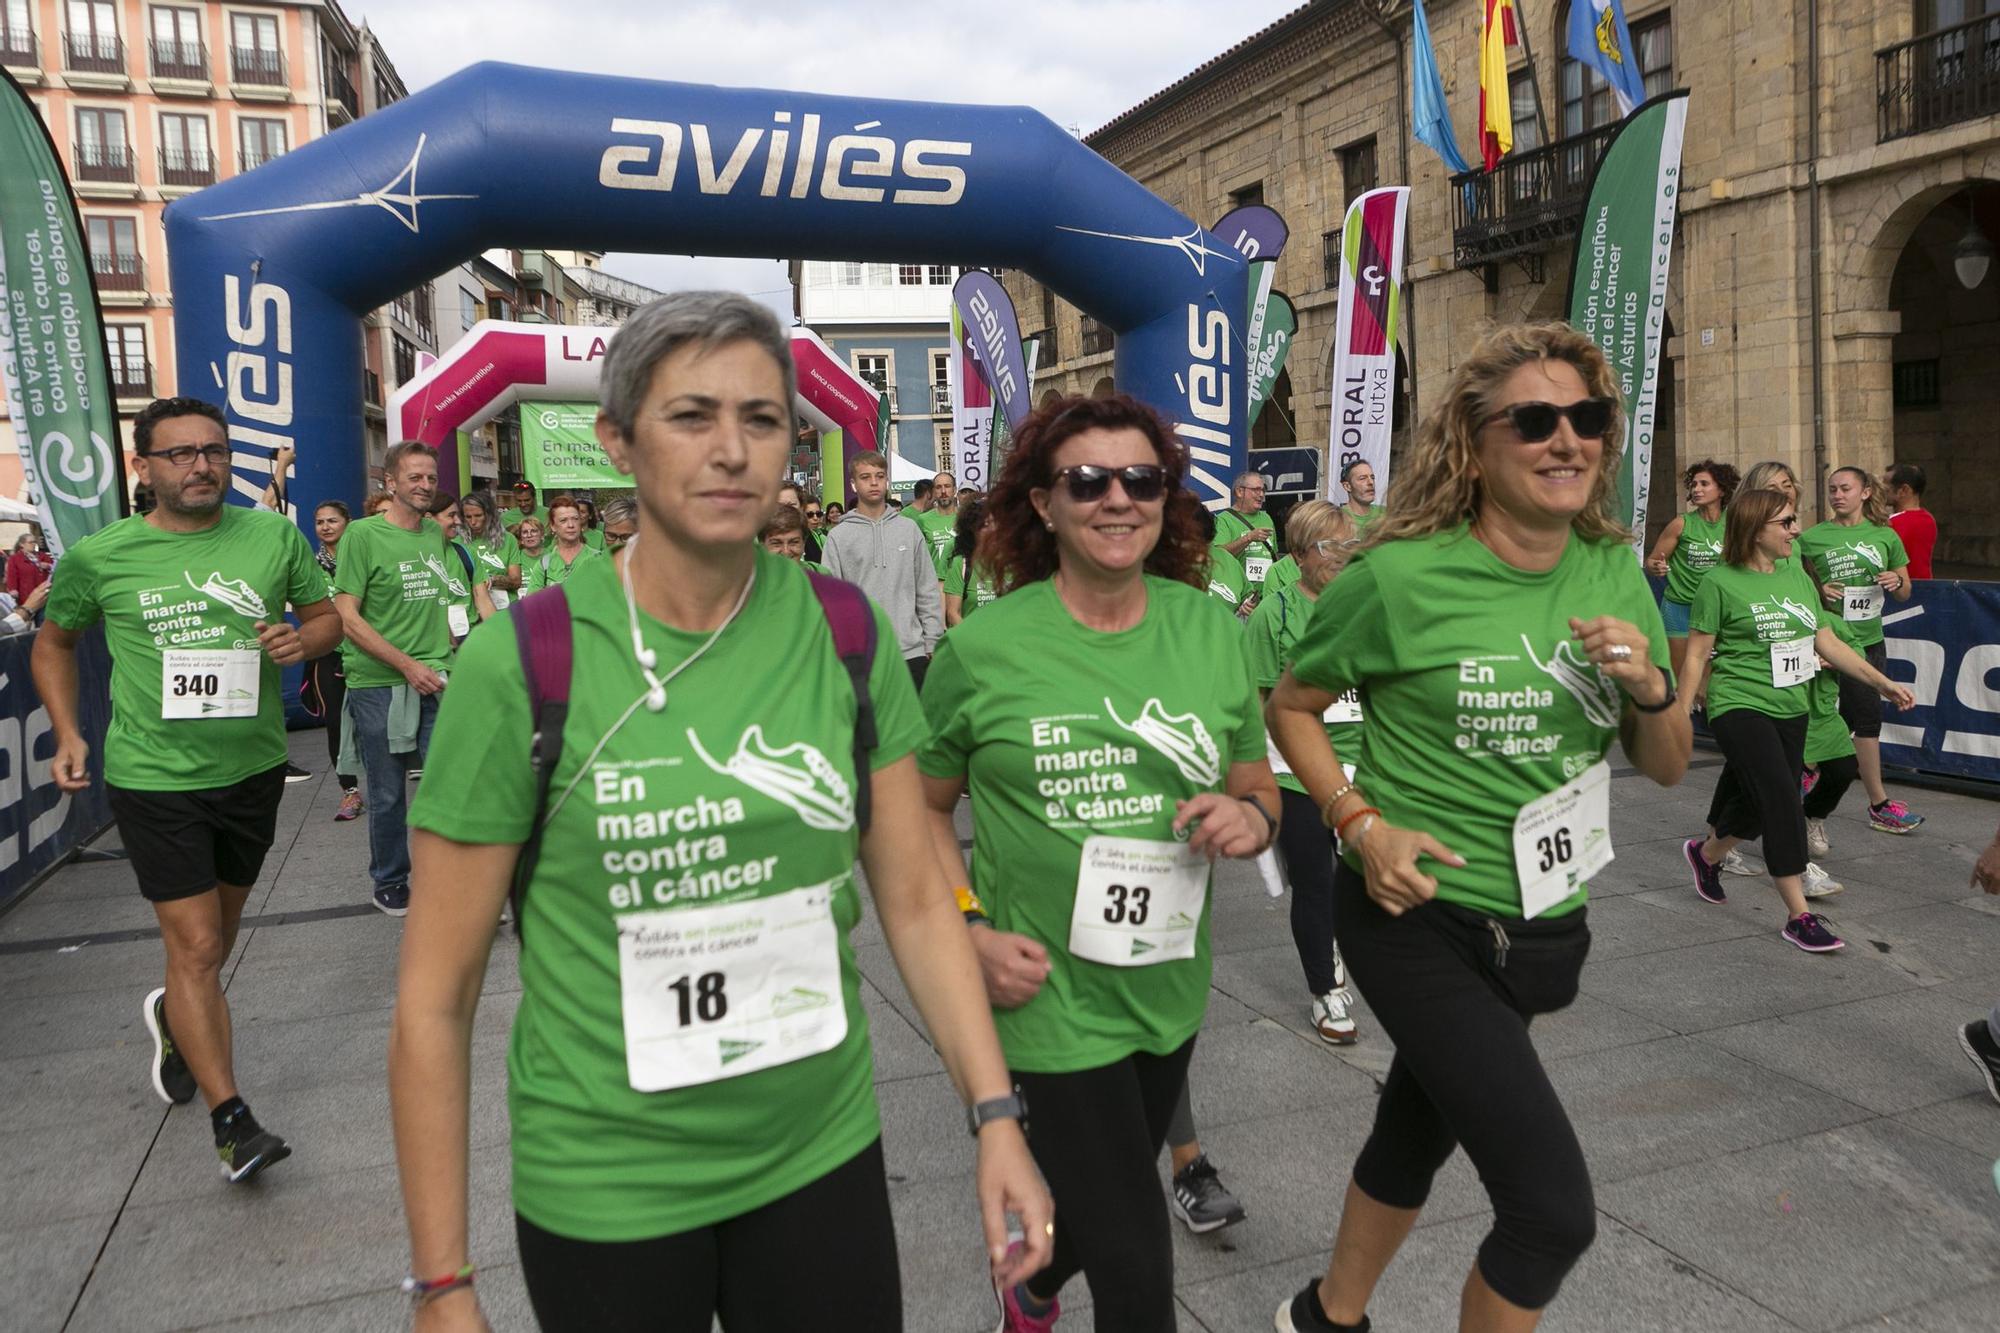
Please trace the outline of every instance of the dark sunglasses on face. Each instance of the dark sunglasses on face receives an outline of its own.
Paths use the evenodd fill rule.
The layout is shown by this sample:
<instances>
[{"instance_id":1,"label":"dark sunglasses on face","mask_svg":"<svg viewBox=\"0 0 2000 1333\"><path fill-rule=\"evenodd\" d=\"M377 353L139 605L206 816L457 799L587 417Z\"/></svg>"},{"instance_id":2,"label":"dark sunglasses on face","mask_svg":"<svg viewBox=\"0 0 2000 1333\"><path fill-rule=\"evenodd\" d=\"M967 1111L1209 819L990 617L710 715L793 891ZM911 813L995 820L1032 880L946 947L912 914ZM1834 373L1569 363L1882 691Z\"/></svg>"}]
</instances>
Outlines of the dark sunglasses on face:
<instances>
[{"instance_id":1,"label":"dark sunglasses on face","mask_svg":"<svg viewBox=\"0 0 2000 1333\"><path fill-rule=\"evenodd\" d=\"M1566 417L1578 438L1601 439L1612 422L1615 405L1611 398L1593 396L1565 406L1535 401L1514 404L1488 417L1486 424L1506 418L1523 443L1537 443L1549 439L1556 431L1559 420Z\"/></svg>"},{"instance_id":2,"label":"dark sunglasses on face","mask_svg":"<svg viewBox=\"0 0 2000 1333\"><path fill-rule=\"evenodd\" d=\"M1790 530L1796 530L1799 526L1799 519L1795 514L1771 520L1771 523Z\"/></svg>"},{"instance_id":3,"label":"dark sunglasses on face","mask_svg":"<svg viewBox=\"0 0 2000 1333\"><path fill-rule=\"evenodd\" d=\"M822 510L816 508L804 510L804 516L807 518L818 518L822 516Z\"/></svg>"},{"instance_id":4,"label":"dark sunglasses on face","mask_svg":"<svg viewBox=\"0 0 2000 1333\"><path fill-rule=\"evenodd\" d=\"M1170 486L1165 468L1155 464L1143 464L1114 469L1091 465L1079 465L1058 469L1052 479L1063 483L1071 499L1081 504L1101 500L1108 494L1112 477L1118 477L1128 499L1136 503L1158 501Z\"/></svg>"}]
</instances>

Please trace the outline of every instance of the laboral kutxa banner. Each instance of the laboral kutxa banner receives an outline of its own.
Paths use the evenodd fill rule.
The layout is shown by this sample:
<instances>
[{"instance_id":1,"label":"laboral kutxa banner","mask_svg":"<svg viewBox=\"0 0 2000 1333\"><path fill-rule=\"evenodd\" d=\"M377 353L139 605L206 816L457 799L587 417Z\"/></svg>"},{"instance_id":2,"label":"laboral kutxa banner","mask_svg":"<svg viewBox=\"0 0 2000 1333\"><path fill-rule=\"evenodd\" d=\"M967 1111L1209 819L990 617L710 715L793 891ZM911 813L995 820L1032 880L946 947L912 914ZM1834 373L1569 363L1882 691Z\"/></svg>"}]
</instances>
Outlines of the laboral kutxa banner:
<instances>
[{"instance_id":1,"label":"laboral kutxa banner","mask_svg":"<svg viewBox=\"0 0 2000 1333\"><path fill-rule=\"evenodd\" d=\"M1343 503L1348 498L1338 478L1350 462L1367 461L1375 473L1379 498L1387 494L1390 481L1390 447L1394 423L1396 326L1399 313L1409 190L1405 185L1366 191L1349 207L1343 227L1334 360L1332 424L1327 474L1328 497Z\"/></svg>"},{"instance_id":2,"label":"laboral kutxa banner","mask_svg":"<svg viewBox=\"0 0 2000 1333\"><path fill-rule=\"evenodd\" d=\"M595 436L594 424L598 409L594 403L523 402L520 407L523 467L527 479L540 491L632 487L633 479L616 471Z\"/></svg>"},{"instance_id":3,"label":"laboral kutxa banner","mask_svg":"<svg viewBox=\"0 0 2000 1333\"><path fill-rule=\"evenodd\" d=\"M122 452L107 348L92 273L91 257L66 176L42 121L16 81L6 75L0 90L0 328L0 369L26 482L38 508L50 551L57 553L122 516L126 510Z\"/></svg>"},{"instance_id":4,"label":"laboral kutxa banner","mask_svg":"<svg viewBox=\"0 0 2000 1333\"><path fill-rule=\"evenodd\" d=\"M1656 420L1656 401L1671 248L1677 208L1687 91L1674 90L1644 103L1622 122L1599 160L1579 223L1568 305L1569 323L1599 343L1619 383L1627 425L1618 481L1618 512L1641 540L1644 535Z\"/></svg>"}]
</instances>

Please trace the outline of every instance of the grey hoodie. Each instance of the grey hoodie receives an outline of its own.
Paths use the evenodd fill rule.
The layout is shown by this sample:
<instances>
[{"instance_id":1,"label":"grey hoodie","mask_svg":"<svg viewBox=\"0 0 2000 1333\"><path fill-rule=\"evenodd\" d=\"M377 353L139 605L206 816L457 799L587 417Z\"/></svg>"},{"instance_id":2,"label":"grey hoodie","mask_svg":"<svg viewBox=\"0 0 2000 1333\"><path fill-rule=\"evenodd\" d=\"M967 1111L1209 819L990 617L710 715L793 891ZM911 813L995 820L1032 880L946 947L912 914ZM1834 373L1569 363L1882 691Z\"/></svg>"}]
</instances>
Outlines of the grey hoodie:
<instances>
[{"instance_id":1,"label":"grey hoodie","mask_svg":"<svg viewBox=\"0 0 2000 1333\"><path fill-rule=\"evenodd\" d=\"M911 520L891 508L880 519L870 519L858 510L849 510L824 538L822 561L828 573L856 584L888 614L896 630L900 652L905 659L930 655L943 633L941 589L928 544L921 529Z\"/></svg>"}]
</instances>

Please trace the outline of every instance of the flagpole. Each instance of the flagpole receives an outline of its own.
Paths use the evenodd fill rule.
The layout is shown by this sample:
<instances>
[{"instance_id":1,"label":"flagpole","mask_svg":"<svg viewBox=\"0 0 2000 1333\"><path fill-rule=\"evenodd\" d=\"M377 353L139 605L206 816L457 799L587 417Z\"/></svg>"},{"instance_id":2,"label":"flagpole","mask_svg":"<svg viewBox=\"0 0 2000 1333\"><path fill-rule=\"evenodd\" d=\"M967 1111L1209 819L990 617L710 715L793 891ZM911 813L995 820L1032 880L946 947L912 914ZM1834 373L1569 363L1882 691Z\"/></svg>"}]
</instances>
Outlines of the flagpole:
<instances>
[{"instance_id":1,"label":"flagpole","mask_svg":"<svg viewBox=\"0 0 2000 1333\"><path fill-rule=\"evenodd\" d=\"M1517 19L1516 26L1526 60L1531 84L1531 92L1535 105L1536 119L1542 147L1552 143L1547 119L1544 115L1540 91L1537 64L1529 37L1530 24L1525 15L1525 0L1512 0Z\"/></svg>"}]
</instances>

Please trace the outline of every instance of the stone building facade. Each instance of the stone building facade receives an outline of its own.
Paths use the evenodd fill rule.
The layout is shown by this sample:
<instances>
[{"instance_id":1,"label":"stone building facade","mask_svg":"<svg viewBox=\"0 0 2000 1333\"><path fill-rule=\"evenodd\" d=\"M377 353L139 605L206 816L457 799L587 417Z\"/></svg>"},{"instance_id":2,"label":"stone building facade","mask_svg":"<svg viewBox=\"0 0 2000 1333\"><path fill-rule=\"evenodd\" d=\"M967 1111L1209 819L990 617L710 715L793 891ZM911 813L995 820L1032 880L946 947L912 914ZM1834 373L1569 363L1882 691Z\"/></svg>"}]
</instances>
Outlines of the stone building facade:
<instances>
[{"instance_id":1,"label":"stone building facade","mask_svg":"<svg viewBox=\"0 0 2000 1333\"><path fill-rule=\"evenodd\" d=\"M1842 465L1923 464L1942 529L1939 563L1974 576L2000 569L2000 273L1968 286L1958 271L2000 232L2000 0L1626 0L1648 90L1690 89L1680 217L1673 257L1650 528L1672 517L1673 473L1695 459L1788 461L1807 483ZM1303 6L1086 137L1086 143L1198 221L1210 224L1237 203L1259 199L1280 211L1292 230L1275 281L1300 312L1288 369L1252 445L1326 444L1340 221L1350 197L1378 183L1412 185L1403 342L1418 413L1486 326L1563 315L1576 214L1616 115L1594 77L1565 56L1566 3L1515 0L1527 43L1513 52L1516 148L1495 172L1457 181L1408 131L1410 10L1406 0L1321 0ZM1054 327L1055 356L1045 348L1036 393L1108 391L1112 335L1019 273L1007 275L1025 333ZM1459 146L1476 163L1478 0L1430 0L1427 11Z\"/></svg>"}]
</instances>

